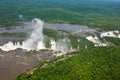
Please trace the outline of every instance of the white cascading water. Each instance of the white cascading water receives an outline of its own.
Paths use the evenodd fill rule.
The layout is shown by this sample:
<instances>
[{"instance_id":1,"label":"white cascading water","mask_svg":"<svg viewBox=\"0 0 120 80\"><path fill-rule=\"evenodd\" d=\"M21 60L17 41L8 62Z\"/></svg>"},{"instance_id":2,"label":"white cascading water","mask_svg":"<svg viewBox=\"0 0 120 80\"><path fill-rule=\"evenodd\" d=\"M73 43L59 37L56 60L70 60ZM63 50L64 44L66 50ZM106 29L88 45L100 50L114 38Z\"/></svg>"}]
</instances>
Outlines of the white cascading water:
<instances>
[{"instance_id":1,"label":"white cascading water","mask_svg":"<svg viewBox=\"0 0 120 80\"><path fill-rule=\"evenodd\" d=\"M66 51L70 49L68 48L69 46L68 47L69 39L61 39L57 41L51 39L50 42L51 42L50 45L51 43L51 48L52 50L61 51Z\"/></svg>"},{"instance_id":2,"label":"white cascading water","mask_svg":"<svg viewBox=\"0 0 120 80\"><path fill-rule=\"evenodd\" d=\"M56 50L56 41L51 39L50 41L51 47L52 50Z\"/></svg>"},{"instance_id":3,"label":"white cascading water","mask_svg":"<svg viewBox=\"0 0 120 80\"><path fill-rule=\"evenodd\" d=\"M33 30L25 41L21 42L23 43L21 45L20 42L18 42L14 43L10 41L2 46L0 46L0 49L4 51L8 51L18 49L18 48L29 51L32 50L37 50L46 49L45 46L44 41L43 28L44 22L36 18L32 20ZM68 39L62 39L61 41L61 39L57 41L53 40L51 40L51 44L50 42L51 46L50 49L54 50L55 51L64 51L62 52L69 50L68 45L68 43L71 41Z\"/></svg>"},{"instance_id":4,"label":"white cascading water","mask_svg":"<svg viewBox=\"0 0 120 80\"><path fill-rule=\"evenodd\" d=\"M44 22L43 22L40 20L36 18L32 20L33 28L33 30L28 39L26 40L25 41L23 45L23 48L26 49L33 50L40 49L44 49L45 47L43 43L44 40L43 29Z\"/></svg>"},{"instance_id":5,"label":"white cascading water","mask_svg":"<svg viewBox=\"0 0 120 80\"><path fill-rule=\"evenodd\" d=\"M44 22L36 18L32 20L33 28L33 30L30 35L27 39L28 40L26 40L23 42L22 42L21 46L19 42L18 42L14 44L14 43L10 41L2 46L0 46L0 49L4 51L8 51L17 49L18 48L24 49L29 51L30 50L36 50L45 49L45 47L43 41L44 41L43 28Z\"/></svg>"}]
</instances>

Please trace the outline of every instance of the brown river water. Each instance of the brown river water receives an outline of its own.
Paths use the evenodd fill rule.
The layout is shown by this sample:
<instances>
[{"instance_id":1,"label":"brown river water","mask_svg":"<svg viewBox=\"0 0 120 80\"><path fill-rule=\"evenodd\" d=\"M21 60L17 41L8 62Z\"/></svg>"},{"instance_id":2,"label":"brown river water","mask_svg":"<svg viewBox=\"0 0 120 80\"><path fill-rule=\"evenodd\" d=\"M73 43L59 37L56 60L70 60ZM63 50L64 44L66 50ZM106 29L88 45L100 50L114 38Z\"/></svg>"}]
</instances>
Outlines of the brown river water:
<instances>
[{"instance_id":1,"label":"brown river water","mask_svg":"<svg viewBox=\"0 0 120 80\"><path fill-rule=\"evenodd\" d=\"M28 69L30 69L36 65L40 62L43 61L47 61L55 58L56 57L52 54L53 52L47 50L41 51L38 52L34 54L30 54L26 53L26 51L19 49L16 50L7 52L5 52L0 50L0 80L14 80L16 76L17 76L21 73L27 70Z\"/></svg>"},{"instance_id":2,"label":"brown river water","mask_svg":"<svg viewBox=\"0 0 120 80\"><path fill-rule=\"evenodd\" d=\"M0 80L14 80L16 76L17 76L21 73L28 69L30 69L39 63L39 62L44 61L50 60L55 58L55 55L54 57L53 52L47 50L43 51L40 51L35 54L30 54L26 53L26 51L19 49L16 50L7 52L5 52L1 50L0 51ZM78 25L62 24L49 24L45 23L44 28L53 29L60 30L71 31L69 32L73 31L74 33L74 31L83 30L92 30L86 26ZM32 28L30 23L25 23L24 26L13 27L12 29L8 29L3 27L0 27L0 33L6 33L7 31L7 33L11 32L9 33L25 32L30 32L28 31L32 29ZM10 41L19 40L24 40L24 38L16 37L0 37L0 45L4 45L2 44L6 43Z\"/></svg>"}]
</instances>

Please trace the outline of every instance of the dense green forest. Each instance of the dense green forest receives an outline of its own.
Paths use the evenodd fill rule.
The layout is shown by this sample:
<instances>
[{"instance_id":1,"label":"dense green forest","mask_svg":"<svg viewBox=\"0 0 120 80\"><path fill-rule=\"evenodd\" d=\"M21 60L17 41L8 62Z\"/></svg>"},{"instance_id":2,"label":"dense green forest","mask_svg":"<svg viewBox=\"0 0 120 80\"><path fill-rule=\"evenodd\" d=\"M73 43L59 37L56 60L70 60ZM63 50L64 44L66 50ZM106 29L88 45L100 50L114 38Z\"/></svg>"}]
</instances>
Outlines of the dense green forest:
<instances>
[{"instance_id":1,"label":"dense green forest","mask_svg":"<svg viewBox=\"0 0 120 80\"><path fill-rule=\"evenodd\" d=\"M46 22L51 23L63 23L78 24L87 25L94 28L100 28L106 30L120 30L120 22L119 24L120 18L120 2L115 1L111 2L113 1L93 0L59 0L61 1L55 0L1 0L0 3L0 25L3 26L12 26L19 25L18 21L19 22L24 21L31 21L31 19L36 18L34 17L40 18ZM23 17L22 18L18 18L21 17L18 15L23 15Z\"/></svg>"},{"instance_id":2,"label":"dense green forest","mask_svg":"<svg viewBox=\"0 0 120 80\"><path fill-rule=\"evenodd\" d=\"M109 37L105 37L105 41L106 40L112 43L116 46L120 46L120 38Z\"/></svg>"},{"instance_id":3,"label":"dense green forest","mask_svg":"<svg viewBox=\"0 0 120 80\"><path fill-rule=\"evenodd\" d=\"M59 30L59 31L48 29L44 29L43 32L46 36L45 37L44 43L46 43L45 47L49 48L50 46L50 39L52 39L57 40L55 41L61 40L66 38L70 40L70 42L68 42L69 46L76 50L75 52L69 53L49 62L42 62L35 66L36 69L33 74L28 74L25 72L20 75L15 79L18 80L119 80L120 78L120 46L120 39L118 38L104 37L106 38L102 39L110 42L114 44L116 46L106 47L94 47L94 44L83 37L79 35L75 34L72 34L66 31ZM12 25L12 28L16 26L23 25L20 23L30 21L34 18L39 18L45 22L48 23L60 23L75 24L86 25L93 28L99 28L107 31L108 30L119 30L120 32L120 2L119 0L113 1L115 0L0 0L0 27L6 27L9 29ZM0 36L5 37L22 37L24 38L27 34L25 33L1 33ZM30 54L34 54L36 52L34 51L31 51L26 53ZM24 40L20 40L21 43ZM45 67L44 64L48 64ZM79 49L77 49L78 47L79 45ZM87 48L84 47L87 46Z\"/></svg>"},{"instance_id":4,"label":"dense green forest","mask_svg":"<svg viewBox=\"0 0 120 80\"><path fill-rule=\"evenodd\" d=\"M16 80L119 80L120 78L120 47L96 47L96 48L84 50L82 51L74 52L66 55L74 55L71 57L66 58L68 59L63 59L64 56L60 58L57 60L52 61L48 63L43 63L40 64L35 67L37 68L33 74L28 74L24 73L19 76L18 76ZM43 68L40 67L44 65L45 64L47 64L47 66Z\"/></svg>"}]
</instances>

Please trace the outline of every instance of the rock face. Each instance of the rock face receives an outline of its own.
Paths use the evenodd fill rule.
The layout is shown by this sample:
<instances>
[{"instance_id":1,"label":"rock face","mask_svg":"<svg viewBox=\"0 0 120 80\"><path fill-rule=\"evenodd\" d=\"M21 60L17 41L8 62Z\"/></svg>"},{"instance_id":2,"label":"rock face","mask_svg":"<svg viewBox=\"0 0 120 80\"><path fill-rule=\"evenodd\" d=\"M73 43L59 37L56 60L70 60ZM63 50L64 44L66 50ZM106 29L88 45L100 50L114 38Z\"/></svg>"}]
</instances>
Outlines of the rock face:
<instances>
[{"instance_id":1,"label":"rock face","mask_svg":"<svg viewBox=\"0 0 120 80\"><path fill-rule=\"evenodd\" d=\"M117 31L110 31L101 33L101 38L106 37L111 37L120 38L120 32L116 30Z\"/></svg>"},{"instance_id":2,"label":"rock face","mask_svg":"<svg viewBox=\"0 0 120 80\"><path fill-rule=\"evenodd\" d=\"M107 46L108 44L101 42L97 36L89 36L87 37L86 38L86 39L94 43L94 46Z\"/></svg>"},{"instance_id":3,"label":"rock face","mask_svg":"<svg viewBox=\"0 0 120 80\"><path fill-rule=\"evenodd\" d=\"M107 42L103 42L99 39L101 38L101 39L105 37L109 37L120 38L120 32L116 30L117 31L115 31L101 32L100 34L100 38L99 38L96 36L90 36L86 37L86 39L94 43L94 46L110 46L110 43L106 41Z\"/></svg>"}]
</instances>

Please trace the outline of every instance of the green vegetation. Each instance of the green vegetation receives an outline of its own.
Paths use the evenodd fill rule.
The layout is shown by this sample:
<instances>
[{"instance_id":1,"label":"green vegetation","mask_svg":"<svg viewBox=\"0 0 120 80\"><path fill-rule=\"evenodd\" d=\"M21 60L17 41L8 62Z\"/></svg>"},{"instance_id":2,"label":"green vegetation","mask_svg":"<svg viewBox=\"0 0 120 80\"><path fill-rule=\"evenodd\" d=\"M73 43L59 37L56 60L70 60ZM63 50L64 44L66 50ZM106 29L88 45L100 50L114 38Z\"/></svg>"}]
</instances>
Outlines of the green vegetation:
<instances>
[{"instance_id":1,"label":"green vegetation","mask_svg":"<svg viewBox=\"0 0 120 80\"><path fill-rule=\"evenodd\" d=\"M50 29L44 29L44 34L48 36L48 37L44 42L46 43L46 47L50 47L50 39L57 40L55 41L62 39L66 39L66 38L70 40L70 43L67 44L73 48L73 49L77 49L79 45L80 50L81 49L85 49L86 44L88 48L91 48L95 45L93 43L89 41L85 38L81 36L76 34L77 35L73 35L68 32L63 31L59 31Z\"/></svg>"},{"instance_id":2,"label":"green vegetation","mask_svg":"<svg viewBox=\"0 0 120 80\"><path fill-rule=\"evenodd\" d=\"M45 64L42 63L38 65L37 65L36 69L33 74L29 74L23 73L15 79L18 80L119 80L120 78L120 56L119 51L120 53L120 47L97 47L95 48L82 51L74 52L70 54L72 55L74 54L75 56L69 58L64 60L57 60L50 62L44 68L40 68Z\"/></svg>"},{"instance_id":3,"label":"green vegetation","mask_svg":"<svg viewBox=\"0 0 120 80\"><path fill-rule=\"evenodd\" d=\"M118 2L105 1L91 0L93 1L87 0L68 0L70 1L64 0L13 0L1 0L0 3L0 27L15 26L22 25L21 21L22 22L30 21L35 17L39 18L48 23L62 23L77 24L86 25L93 28L100 28L104 30L120 30L120 3ZM78 52L69 53L66 55L75 55L66 59L66 58L61 61L61 57L53 61L48 62L47 61L47 66L41 68L46 62L45 63L43 62L36 66L36 68L37 68L33 74L28 74L24 73L19 76L18 76L16 80L119 80L120 78L120 47L94 47L93 43L87 40L83 37L79 35L73 35L68 32L63 31L59 31L48 29L44 29L44 34L48 36L45 40L45 42L47 47L50 47L50 40L51 38L57 41L57 40L66 38L70 39L70 41L69 45L74 48L76 49L79 45L80 48ZM26 35L26 33L2 33L0 36L23 37L27 36ZM105 37L105 40L109 41L117 46L120 46L120 39L116 38L111 38ZM34 51L29 51L31 52L26 52L32 54L38 52ZM87 44L88 49L84 49ZM18 15L23 15L23 17L19 18L21 17Z\"/></svg>"},{"instance_id":4,"label":"green vegetation","mask_svg":"<svg viewBox=\"0 0 120 80\"><path fill-rule=\"evenodd\" d=\"M45 29L44 28L43 33L52 39L57 40L61 38L61 35L60 37L61 33L60 35L59 32L57 30L49 29Z\"/></svg>"},{"instance_id":5,"label":"green vegetation","mask_svg":"<svg viewBox=\"0 0 120 80\"><path fill-rule=\"evenodd\" d=\"M120 46L120 38L107 37L105 37L105 41L106 40L112 43L117 46Z\"/></svg>"},{"instance_id":6,"label":"green vegetation","mask_svg":"<svg viewBox=\"0 0 120 80\"><path fill-rule=\"evenodd\" d=\"M1 33L0 36L7 37L24 37L28 34L24 33L20 32L22 33Z\"/></svg>"},{"instance_id":7,"label":"green vegetation","mask_svg":"<svg viewBox=\"0 0 120 80\"><path fill-rule=\"evenodd\" d=\"M87 48L91 48L95 45L90 41L89 41L84 37L79 36L81 35L69 35L69 38L71 42L70 41L70 46L74 47L73 48L73 49L77 49L79 45L79 49L85 49L85 46L87 46Z\"/></svg>"},{"instance_id":8,"label":"green vegetation","mask_svg":"<svg viewBox=\"0 0 120 80\"><path fill-rule=\"evenodd\" d=\"M118 2L114 2L108 1L110 2L103 1L99 1L91 0L93 1L85 0L70 0L69 2L64 0L59 0L61 1L55 0L33 0L13 0L14 1L9 0L5 1L6 0L1 0L0 3L0 25L5 26L13 26L21 24L17 22L26 21L31 21L31 19L36 18L34 17L40 18L46 22L51 23L65 23L76 24L87 25L94 28L100 28L106 30L120 30L120 22L119 24L120 18L120 3ZM20 20L19 16L21 13L23 16L22 20L21 18Z\"/></svg>"}]
</instances>

